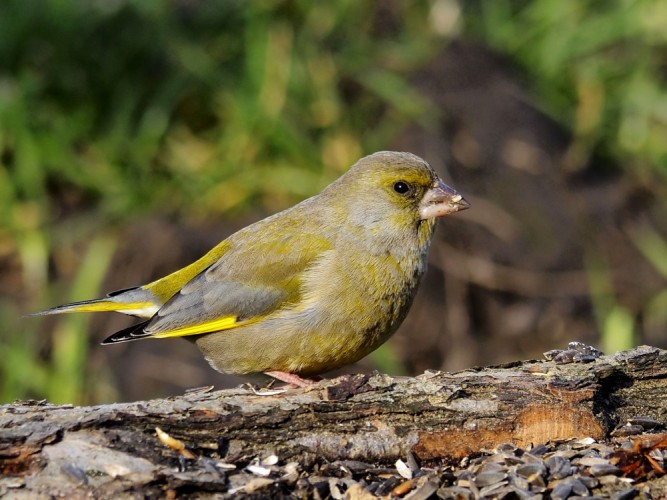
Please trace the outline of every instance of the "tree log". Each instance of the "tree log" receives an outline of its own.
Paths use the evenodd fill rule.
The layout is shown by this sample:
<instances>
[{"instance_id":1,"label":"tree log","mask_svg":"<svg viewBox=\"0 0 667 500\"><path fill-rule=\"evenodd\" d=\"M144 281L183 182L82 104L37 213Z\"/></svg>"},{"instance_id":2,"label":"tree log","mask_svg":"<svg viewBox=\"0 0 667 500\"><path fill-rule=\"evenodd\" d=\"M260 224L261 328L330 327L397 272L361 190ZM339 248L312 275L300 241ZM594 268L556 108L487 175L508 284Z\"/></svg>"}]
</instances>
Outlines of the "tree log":
<instances>
[{"instance_id":1,"label":"tree log","mask_svg":"<svg viewBox=\"0 0 667 500\"><path fill-rule=\"evenodd\" d=\"M238 465L237 472L251 463L271 465L276 459L283 463L296 462L302 471L311 471L327 461L360 461L386 465L411 455L423 463L465 457L507 442L520 446L587 436L602 441L633 417L647 416L661 423L667 421L667 351L645 346L611 356L603 356L589 362L528 361L451 373L429 372L413 378L382 375L350 375L277 394L260 395L248 387L219 391L196 390L174 398L86 407L58 406L43 402L21 402L0 406L0 494L89 496L100 497L138 492L164 496L165 492L228 492L232 474L223 470L228 463ZM165 431L160 439L156 433L156 426Z\"/></svg>"}]
</instances>

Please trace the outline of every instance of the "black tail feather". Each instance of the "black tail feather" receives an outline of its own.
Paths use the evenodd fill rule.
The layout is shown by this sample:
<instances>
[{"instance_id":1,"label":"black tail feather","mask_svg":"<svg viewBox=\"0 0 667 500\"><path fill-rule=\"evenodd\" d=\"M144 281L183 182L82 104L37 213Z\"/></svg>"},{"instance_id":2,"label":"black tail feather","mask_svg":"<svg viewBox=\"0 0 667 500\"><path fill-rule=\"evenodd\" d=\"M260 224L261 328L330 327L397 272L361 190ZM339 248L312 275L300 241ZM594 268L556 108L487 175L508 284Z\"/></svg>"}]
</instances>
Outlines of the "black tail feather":
<instances>
[{"instance_id":1,"label":"black tail feather","mask_svg":"<svg viewBox=\"0 0 667 500\"><path fill-rule=\"evenodd\" d=\"M126 288L117 290L110 292L105 296L107 297L115 297L130 291L135 290L140 287L128 287L130 288Z\"/></svg>"},{"instance_id":2,"label":"black tail feather","mask_svg":"<svg viewBox=\"0 0 667 500\"><path fill-rule=\"evenodd\" d=\"M51 315L64 313L71 312L79 312L75 310L77 307L100 303L104 301L104 299L93 299L87 300L74 302L54 307L47 310L28 314L27 317L40 316Z\"/></svg>"},{"instance_id":3,"label":"black tail feather","mask_svg":"<svg viewBox=\"0 0 667 500\"><path fill-rule=\"evenodd\" d=\"M130 326L113 334L100 343L106 345L137 340L147 337L151 334L144 332L144 328L149 324L150 320L148 320L141 323Z\"/></svg>"}]
</instances>

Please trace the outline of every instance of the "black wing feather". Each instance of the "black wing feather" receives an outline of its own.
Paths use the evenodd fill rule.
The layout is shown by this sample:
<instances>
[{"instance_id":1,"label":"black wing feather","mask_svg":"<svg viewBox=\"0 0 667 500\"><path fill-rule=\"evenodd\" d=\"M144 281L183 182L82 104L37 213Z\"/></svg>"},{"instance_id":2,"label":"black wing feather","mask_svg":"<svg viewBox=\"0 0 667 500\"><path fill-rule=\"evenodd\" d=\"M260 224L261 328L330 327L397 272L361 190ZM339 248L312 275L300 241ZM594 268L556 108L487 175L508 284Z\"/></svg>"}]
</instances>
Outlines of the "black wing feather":
<instances>
[{"instance_id":1,"label":"black wing feather","mask_svg":"<svg viewBox=\"0 0 667 500\"><path fill-rule=\"evenodd\" d=\"M101 344L106 345L137 340L151 335L143 330L151 320L148 320L141 323L130 326L113 334L104 340Z\"/></svg>"}]
</instances>

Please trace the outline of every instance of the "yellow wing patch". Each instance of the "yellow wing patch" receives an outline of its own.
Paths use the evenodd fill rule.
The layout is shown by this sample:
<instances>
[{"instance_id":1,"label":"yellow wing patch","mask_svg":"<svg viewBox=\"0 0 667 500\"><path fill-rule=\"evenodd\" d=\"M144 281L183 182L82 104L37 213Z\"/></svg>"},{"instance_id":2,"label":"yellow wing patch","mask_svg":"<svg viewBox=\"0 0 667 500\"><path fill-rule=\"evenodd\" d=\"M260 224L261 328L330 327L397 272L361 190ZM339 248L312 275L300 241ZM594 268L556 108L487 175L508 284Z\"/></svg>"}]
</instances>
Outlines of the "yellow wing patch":
<instances>
[{"instance_id":1,"label":"yellow wing patch","mask_svg":"<svg viewBox=\"0 0 667 500\"><path fill-rule=\"evenodd\" d=\"M199 324L162 332L160 332L150 336L150 338L165 338L178 337L201 334L231 329L251 322L247 321L238 322L236 316L228 316Z\"/></svg>"},{"instance_id":2,"label":"yellow wing patch","mask_svg":"<svg viewBox=\"0 0 667 500\"><path fill-rule=\"evenodd\" d=\"M220 259L229 249L231 244L226 240L224 240L198 260L193 263L162 278L143 286L142 289L149 290L164 303L166 302L182 288L187 283L197 275Z\"/></svg>"}]
</instances>

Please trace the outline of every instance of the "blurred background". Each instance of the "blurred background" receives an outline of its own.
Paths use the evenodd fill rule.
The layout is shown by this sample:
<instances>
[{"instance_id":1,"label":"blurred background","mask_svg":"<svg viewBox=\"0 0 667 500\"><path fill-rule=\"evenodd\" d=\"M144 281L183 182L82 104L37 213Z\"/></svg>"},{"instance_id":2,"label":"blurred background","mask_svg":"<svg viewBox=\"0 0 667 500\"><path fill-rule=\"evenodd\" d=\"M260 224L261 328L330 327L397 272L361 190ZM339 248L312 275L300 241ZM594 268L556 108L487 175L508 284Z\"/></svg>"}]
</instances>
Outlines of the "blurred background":
<instances>
[{"instance_id":1,"label":"blurred background","mask_svg":"<svg viewBox=\"0 0 667 500\"><path fill-rule=\"evenodd\" d=\"M134 320L113 314L26 318L25 314L148 282L191 262L232 232L319 191L363 155L382 149L407 150L425 158L472 203L472 209L441 221L432 247L430 268L408 319L390 342L347 372L379 370L394 374L417 374L427 369L452 370L535 357L576 339L612 352L643 343L667 347L667 2L660 0L458 0L404 1L79 0L3 0L0 6L0 403L26 397L82 404L167 396L200 385L231 386L241 381L214 372L190 343L180 339L146 341L102 347L98 342Z\"/></svg>"}]
</instances>

